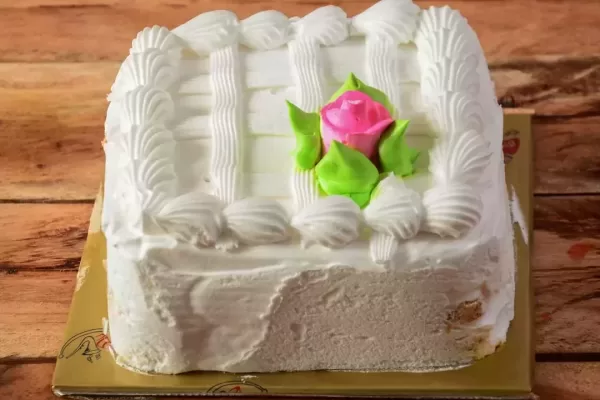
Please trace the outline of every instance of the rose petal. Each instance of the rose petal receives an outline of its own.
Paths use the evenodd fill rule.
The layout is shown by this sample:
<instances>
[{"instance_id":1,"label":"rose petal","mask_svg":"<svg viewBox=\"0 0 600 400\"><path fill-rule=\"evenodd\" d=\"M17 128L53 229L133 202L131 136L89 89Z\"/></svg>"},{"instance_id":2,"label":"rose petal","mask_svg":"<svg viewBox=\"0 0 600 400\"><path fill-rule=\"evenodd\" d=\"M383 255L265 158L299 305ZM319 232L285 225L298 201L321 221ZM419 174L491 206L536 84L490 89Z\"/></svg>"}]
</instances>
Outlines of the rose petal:
<instances>
[{"instance_id":1,"label":"rose petal","mask_svg":"<svg viewBox=\"0 0 600 400\"><path fill-rule=\"evenodd\" d=\"M322 114L321 123L321 135L326 153L329 149L330 145L333 140L337 140L343 143L345 137L345 133L339 131L337 127L333 126L329 121L327 117Z\"/></svg>"},{"instance_id":2,"label":"rose petal","mask_svg":"<svg viewBox=\"0 0 600 400\"><path fill-rule=\"evenodd\" d=\"M384 132L387 127L394 122L394 120L390 118L389 119L383 120L370 127L365 133L365 134L374 135L379 135Z\"/></svg>"},{"instance_id":3,"label":"rose petal","mask_svg":"<svg viewBox=\"0 0 600 400\"><path fill-rule=\"evenodd\" d=\"M373 100L366 94L360 91L356 90L353 90L345 92L337 98L337 99L333 102L336 103L342 99L343 100L358 101L373 102Z\"/></svg>"},{"instance_id":4,"label":"rose petal","mask_svg":"<svg viewBox=\"0 0 600 400\"><path fill-rule=\"evenodd\" d=\"M321 134L325 150L328 151L332 141L336 140L360 151L368 157L372 156L380 136L383 132L393 121L389 112L382 104L374 101L365 93L358 91L346 91L333 102L326 105L321 109Z\"/></svg>"},{"instance_id":5,"label":"rose petal","mask_svg":"<svg viewBox=\"0 0 600 400\"><path fill-rule=\"evenodd\" d=\"M367 158L371 158L374 154L376 147L380 137L380 134L353 134L347 136L346 145L359 151L364 154Z\"/></svg>"},{"instance_id":6,"label":"rose petal","mask_svg":"<svg viewBox=\"0 0 600 400\"><path fill-rule=\"evenodd\" d=\"M330 126L333 130L351 133L358 133L365 132L373 123L376 119L369 119L370 115L377 119L375 115L372 115L372 104L366 103L365 100L348 100L341 97L333 103L328 104L323 107L321 111L321 118L324 124ZM360 102L357 104L352 104L352 101ZM366 101L371 101L367 96Z\"/></svg>"}]
</instances>

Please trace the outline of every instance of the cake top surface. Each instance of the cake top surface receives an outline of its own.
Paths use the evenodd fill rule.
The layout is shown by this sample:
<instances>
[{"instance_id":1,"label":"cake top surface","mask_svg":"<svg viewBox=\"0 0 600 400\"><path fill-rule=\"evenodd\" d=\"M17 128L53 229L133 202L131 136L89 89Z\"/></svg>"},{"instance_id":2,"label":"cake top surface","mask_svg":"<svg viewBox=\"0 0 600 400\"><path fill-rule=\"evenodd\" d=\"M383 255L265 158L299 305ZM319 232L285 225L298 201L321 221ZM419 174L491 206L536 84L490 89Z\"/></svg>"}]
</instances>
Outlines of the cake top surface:
<instances>
[{"instance_id":1,"label":"cake top surface","mask_svg":"<svg viewBox=\"0 0 600 400\"><path fill-rule=\"evenodd\" d=\"M305 16L290 18L276 11L264 11L240 21L232 11L214 11L200 15L172 30L157 26L145 29L137 35L112 87L106 125L106 189L103 224L109 242L133 258L143 259L149 250L180 248L205 254L215 249L252 258L258 253L305 258L368 259L375 264L387 264L402 246L412 246L408 253L421 253L434 243L441 254L460 243L467 246L484 235L496 235L496 185L503 185L500 149L502 118L479 42L463 16L447 7L421 10L409 0L383 0L351 19L339 6L324 6Z\"/></svg>"}]
</instances>

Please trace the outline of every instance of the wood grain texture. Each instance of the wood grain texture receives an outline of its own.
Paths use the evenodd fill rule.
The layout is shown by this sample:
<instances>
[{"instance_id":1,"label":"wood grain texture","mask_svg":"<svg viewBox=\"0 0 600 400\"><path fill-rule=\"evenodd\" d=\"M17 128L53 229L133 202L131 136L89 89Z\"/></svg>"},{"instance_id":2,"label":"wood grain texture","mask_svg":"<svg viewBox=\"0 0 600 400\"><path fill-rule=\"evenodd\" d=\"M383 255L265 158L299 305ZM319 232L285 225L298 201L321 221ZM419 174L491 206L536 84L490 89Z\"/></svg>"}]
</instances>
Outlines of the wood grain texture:
<instances>
[{"instance_id":1,"label":"wood grain texture","mask_svg":"<svg viewBox=\"0 0 600 400\"><path fill-rule=\"evenodd\" d=\"M594 56L575 58L558 56L554 57L537 57L530 60L520 61L507 58L490 64L496 86L496 91L501 102L524 108L532 108L536 110L536 115L553 118L570 117L598 116L600 112L600 57Z\"/></svg>"},{"instance_id":2,"label":"wood grain texture","mask_svg":"<svg viewBox=\"0 0 600 400\"><path fill-rule=\"evenodd\" d=\"M216 9L234 9L242 19L264 9L276 8L289 15L304 15L319 6L329 4L332 0L288 0L282 1L248 0L244 1L226 0L170 0L132 1L98 0L87 2L80 0L54 0L50 1L30 0L19 2L3 1L0 18L3 34L0 38L0 61L79 61L116 60L123 59L135 34L145 26L157 24L173 28L200 13ZM423 6L449 4L467 17L478 34L488 57L492 61L510 58L525 59L542 56L557 55L573 57L598 54L597 40L600 36L600 26L596 18L597 4L592 1L524 1L518 0L492 1L443 0L416 2ZM373 1L359 0L341 2L348 14L353 15L367 8Z\"/></svg>"},{"instance_id":3,"label":"wood grain texture","mask_svg":"<svg viewBox=\"0 0 600 400\"><path fill-rule=\"evenodd\" d=\"M600 400L600 363L596 362L591 362L587 363L536 363L534 392L539 396L540 400Z\"/></svg>"},{"instance_id":4,"label":"wood grain texture","mask_svg":"<svg viewBox=\"0 0 600 400\"><path fill-rule=\"evenodd\" d=\"M24 64L0 63L0 128L0 161L5 173L0 183L0 200L93 200L102 177L104 156L101 145L106 107L106 98L120 64L113 62L101 63L58 63ZM539 117L534 120L535 154L535 194L600 193L600 153L596 150L600 145L600 106L593 108L589 99L600 94L600 85L576 93L560 95L568 102L582 104L582 114L596 112L596 116L574 116L565 111L566 117ZM528 84L514 77L514 71L504 75L502 67L492 70L500 93L529 93ZM553 113L544 97L529 99L526 105L535 107L542 116ZM542 86L552 84L551 76L545 81L538 81L537 91L543 91ZM1 78L11 76L10 80Z\"/></svg>"},{"instance_id":5,"label":"wood grain texture","mask_svg":"<svg viewBox=\"0 0 600 400\"><path fill-rule=\"evenodd\" d=\"M21 271L11 274L0 272L0 330L0 361L8 359L17 360L23 357L56 357L62 344L66 320L76 279L76 271L60 272L62 271L44 272Z\"/></svg>"},{"instance_id":6,"label":"wood grain texture","mask_svg":"<svg viewBox=\"0 0 600 400\"><path fill-rule=\"evenodd\" d=\"M56 400L57 398L52 392L51 387L51 383L54 367L54 363L43 363L39 364L0 364L0 399L21 400L28 400L32 399L39 400Z\"/></svg>"},{"instance_id":7,"label":"wood grain texture","mask_svg":"<svg viewBox=\"0 0 600 400\"><path fill-rule=\"evenodd\" d=\"M579 352L600 353L600 266L594 266L575 270L567 269L552 271L534 271L535 312L536 318L536 352L541 353L572 353Z\"/></svg>"},{"instance_id":8,"label":"wood grain texture","mask_svg":"<svg viewBox=\"0 0 600 400\"><path fill-rule=\"evenodd\" d=\"M534 289L536 304L537 351L553 353L566 352L600 352L600 196L579 196L572 197L537 198L535 206L534 267Z\"/></svg>"},{"instance_id":9,"label":"wood grain texture","mask_svg":"<svg viewBox=\"0 0 600 400\"><path fill-rule=\"evenodd\" d=\"M3 177L0 184L0 199L92 199L100 181L103 169L101 144L106 105L105 97L116 72L116 65L90 64L85 65L69 64L0 64L0 155Z\"/></svg>"},{"instance_id":10,"label":"wood grain texture","mask_svg":"<svg viewBox=\"0 0 600 400\"><path fill-rule=\"evenodd\" d=\"M561 194L600 193L600 129L600 115L592 117L570 118L534 118L533 125L535 172L535 194ZM600 114L600 106L595 110Z\"/></svg>"},{"instance_id":11,"label":"wood grain texture","mask_svg":"<svg viewBox=\"0 0 600 400\"><path fill-rule=\"evenodd\" d=\"M541 400L600 400L600 375L600 363L536 363L534 392L539 395ZM0 364L0 398L15 400L53 400L57 398L52 394L50 383L55 364L50 363L16 364ZM194 397L185 397L191 399Z\"/></svg>"},{"instance_id":12,"label":"wood grain texture","mask_svg":"<svg viewBox=\"0 0 600 400\"><path fill-rule=\"evenodd\" d=\"M1 204L0 215L6 215L0 221L0 226L6 227L23 226L19 240L23 245L0 242L0 260L15 260L0 273L0 304L8 306L0 308L0 331L8 333L3 338L11 343L10 347L0 346L0 356L38 357L56 355L72 294L72 287L91 209L91 204ZM535 223L533 265L534 287L536 298L537 349L539 353L579 352L600 353L600 232L600 196L539 197L535 209ZM43 261L32 258L32 245L37 248L36 252ZM16 319L9 318L15 311L17 300L19 305ZM40 309L51 310L50 314L40 314ZM35 240L36 232L40 232L40 240Z\"/></svg>"},{"instance_id":13,"label":"wood grain texture","mask_svg":"<svg viewBox=\"0 0 600 400\"><path fill-rule=\"evenodd\" d=\"M591 267L600 266L600 196L557 196L555 197L539 197L535 199L534 212L534 266L536 271L558 271L568 269L583 269Z\"/></svg>"},{"instance_id":14,"label":"wood grain texture","mask_svg":"<svg viewBox=\"0 0 600 400\"><path fill-rule=\"evenodd\" d=\"M87 233L92 204L0 204L0 271L15 272L20 269L74 269L78 267Z\"/></svg>"}]
</instances>

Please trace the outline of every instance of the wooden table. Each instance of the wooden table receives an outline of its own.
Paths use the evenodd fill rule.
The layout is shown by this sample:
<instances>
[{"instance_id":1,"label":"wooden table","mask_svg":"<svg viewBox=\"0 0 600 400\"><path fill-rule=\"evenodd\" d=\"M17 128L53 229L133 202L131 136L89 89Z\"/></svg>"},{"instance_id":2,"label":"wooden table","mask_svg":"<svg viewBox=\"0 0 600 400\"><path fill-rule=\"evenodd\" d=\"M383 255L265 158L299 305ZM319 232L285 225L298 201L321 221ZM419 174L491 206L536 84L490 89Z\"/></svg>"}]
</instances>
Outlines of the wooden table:
<instances>
[{"instance_id":1,"label":"wooden table","mask_svg":"<svg viewBox=\"0 0 600 400\"><path fill-rule=\"evenodd\" d=\"M93 200L102 177L104 159L101 147L106 95L135 34L145 26L159 23L172 28L201 12L217 8L232 8L242 17L275 6L290 15L302 15L330 0L130 0L0 0L0 399L51 399L50 382L66 319ZM600 3L596 0L529 1L525 0L447 0L467 17L478 33L490 63L498 94L505 104L536 108L534 132L536 140L534 266L537 336L536 392L544 399L600 399ZM335 1L353 15L367 7L367 0ZM420 6L439 5L446 1L420 1Z\"/></svg>"}]
</instances>

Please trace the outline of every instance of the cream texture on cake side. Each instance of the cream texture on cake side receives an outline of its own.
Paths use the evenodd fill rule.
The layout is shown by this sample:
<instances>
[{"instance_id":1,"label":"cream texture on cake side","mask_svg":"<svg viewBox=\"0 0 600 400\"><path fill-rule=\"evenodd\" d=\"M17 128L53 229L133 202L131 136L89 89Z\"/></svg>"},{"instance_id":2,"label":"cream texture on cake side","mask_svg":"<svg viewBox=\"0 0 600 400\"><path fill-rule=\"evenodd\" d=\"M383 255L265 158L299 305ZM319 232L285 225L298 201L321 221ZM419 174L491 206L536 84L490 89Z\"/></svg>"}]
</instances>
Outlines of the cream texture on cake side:
<instances>
[{"instance_id":1,"label":"cream texture on cake side","mask_svg":"<svg viewBox=\"0 0 600 400\"><path fill-rule=\"evenodd\" d=\"M119 364L135 370L172 374L194 370L257 372L325 369L430 371L463 367L492 352L503 342L514 312L514 250L502 156L502 115L479 42L463 16L447 7L421 10L409 0L383 0L352 19L340 8L327 5L302 18L289 18L276 11L261 12L242 21L229 11L204 13L172 31L161 27L146 28L137 36L112 88L106 123L106 171L103 227L108 243L107 265L110 338ZM308 111L318 111L350 73L387 94L397 117L411 120L405 140L423 152L416 174L405 179L387 177L380 185L380 193L362 210L346 197L320 195L313 172L297 170L291 155L295 142L287 116L285 99Z\"/></svg>"}]
</instances>

